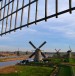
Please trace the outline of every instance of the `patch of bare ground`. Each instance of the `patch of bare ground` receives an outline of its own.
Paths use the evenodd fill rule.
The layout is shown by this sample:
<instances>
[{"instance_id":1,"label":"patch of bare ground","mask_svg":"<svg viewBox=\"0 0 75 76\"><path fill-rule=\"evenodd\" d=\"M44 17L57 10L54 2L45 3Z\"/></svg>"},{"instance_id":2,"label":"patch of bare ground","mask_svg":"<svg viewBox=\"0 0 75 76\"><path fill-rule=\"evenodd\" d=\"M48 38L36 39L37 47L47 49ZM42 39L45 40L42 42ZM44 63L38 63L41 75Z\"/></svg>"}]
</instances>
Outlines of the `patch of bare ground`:
<instances>
[{"instance_id":1,"label":"patch of bare ground","mask_svg":"<svg viewBox=\"0 0 75 76\"><path fill-rule=\"evenodd\" d=\"M17 72L16 66L9 66L7 67L1 68L0 70L0 74L5 74Z\"/></svg>"}]
</instances>

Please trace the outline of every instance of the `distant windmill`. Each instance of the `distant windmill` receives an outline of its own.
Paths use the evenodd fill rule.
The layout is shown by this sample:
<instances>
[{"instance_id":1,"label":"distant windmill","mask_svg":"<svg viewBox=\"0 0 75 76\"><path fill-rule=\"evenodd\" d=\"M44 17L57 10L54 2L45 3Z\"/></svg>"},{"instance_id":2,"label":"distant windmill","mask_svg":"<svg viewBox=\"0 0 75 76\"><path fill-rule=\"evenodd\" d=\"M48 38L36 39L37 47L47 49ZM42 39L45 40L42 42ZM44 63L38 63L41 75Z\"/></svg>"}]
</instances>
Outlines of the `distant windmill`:
<instances>
[{"instance_id":1,"label":"distant windmill","mask_svg":"<svg viewBox=\"0 0 75 76\"><path fill-rule=\"evenodd\" d=\"M18 47L17 56L20 56L19 48Z\"/></svg>"},{"instance_id":2,"label":"distant windmill","mask_svg":"<svg viewBox=\"0 0 75 76\"><path fill-rule=\"evenodd\" d=\"M60 58L60 53L59 53L61 49L57 50L56 48L55 50L58 58L59 56Z\"/></svg>"},{"instance_id":3,"label":"distant windmill","mask_svg":"<svg viewBox=\"0 0 75 76\"><path fill-rule=\"evenodd\" d=\"M69 50L67 51L67 55L70 59L72 56L72 52L71 54L72 50L70 46L69 45Z\"/></svg>"},{"instance_id":4,"label":"distant windmill","mask_svg":"<svg viewBox=\"0 0 75 76\"><path fill-rule=\"evenodd\" d=\"M42 56L41 58L42 55L45 59L46 58L45 54L39 49L45 44L46 44L46 41L41 44L38 48L35 47L31 41L29 41L30 45L32 45L32 46L35 50L35 52L31 55L28 57L30 58L34 56L35 56L34 59L34 61L38 62L42 60Z\"/></svg>"}]
</instances>

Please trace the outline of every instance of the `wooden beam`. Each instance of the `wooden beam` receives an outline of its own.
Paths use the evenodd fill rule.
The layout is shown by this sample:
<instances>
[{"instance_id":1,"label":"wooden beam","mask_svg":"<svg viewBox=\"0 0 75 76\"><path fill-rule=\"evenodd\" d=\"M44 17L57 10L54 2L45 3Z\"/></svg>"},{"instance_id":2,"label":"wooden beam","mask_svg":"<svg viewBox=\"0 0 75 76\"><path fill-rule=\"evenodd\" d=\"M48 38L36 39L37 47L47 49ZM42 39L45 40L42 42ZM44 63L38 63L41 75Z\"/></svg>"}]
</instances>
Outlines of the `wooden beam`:
<instances>
[{"instance_id":1,"label":"wooden beam","mask_svg":"<svg viewBox=\"0 0 75 76\"><path fill-rule=\"evenodd\" d=\"M55 9L56 13L56 18L58 18L58 0L56 0L56 11Z\"/></svg>"}]
</instances>

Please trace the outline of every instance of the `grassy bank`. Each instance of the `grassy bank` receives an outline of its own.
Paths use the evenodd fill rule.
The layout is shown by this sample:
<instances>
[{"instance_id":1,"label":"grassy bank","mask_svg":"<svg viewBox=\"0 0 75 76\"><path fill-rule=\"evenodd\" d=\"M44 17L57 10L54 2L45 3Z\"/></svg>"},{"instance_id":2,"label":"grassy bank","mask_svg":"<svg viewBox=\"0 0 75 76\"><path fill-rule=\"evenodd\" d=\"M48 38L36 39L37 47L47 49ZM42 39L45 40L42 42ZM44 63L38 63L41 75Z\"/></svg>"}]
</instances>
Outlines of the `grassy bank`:
<instances>
[{"instance_id":1,"label":"grassy bank","mask_svg":"<svg viewBox=\"0 0 75 76\"><path fill-rule=\"evenodd\" d=\"M75 66L72 66L72 71L74 76L75 76Z\"/></svg>"},{"instance_id":2,"label":"grassy bank","mask_svg":"<svg viewBox=\"0 0 75 76\"><path fill-rule=\"evenodd\" d=\"M42 67L32 66L13 66L15 67L5 68L4 70L10 69L4 73L2 73L4 72L0 73L0 76L50 76L51 71L52 73L53 68L46 67ZM12 68L12 69L11 70L11 68ZM2 70L3 70L4 69L2 69ZM10 70L12 71L9 71Z\"/></svg>"},{"instance_id":3,"label":"grassy bank","mask_svg":"<svg viewBox=\"0 0 75 76\"><path fill-rule=\"evenodd\" d=\"M69 61L71 64L75 64L75 58L70 58Z\"/></svg>"},{"instance_id":4,"label":"grassy bank","mask_svg":"<svg viewBox=\"0 0 75 76\"><path fill-rule=\"evenodd\" d=\"M60 69L59 72L57 76L72 76L72 72L71 67L63 65L61 67L60 65Z\"/></svg>"}]
</instances>

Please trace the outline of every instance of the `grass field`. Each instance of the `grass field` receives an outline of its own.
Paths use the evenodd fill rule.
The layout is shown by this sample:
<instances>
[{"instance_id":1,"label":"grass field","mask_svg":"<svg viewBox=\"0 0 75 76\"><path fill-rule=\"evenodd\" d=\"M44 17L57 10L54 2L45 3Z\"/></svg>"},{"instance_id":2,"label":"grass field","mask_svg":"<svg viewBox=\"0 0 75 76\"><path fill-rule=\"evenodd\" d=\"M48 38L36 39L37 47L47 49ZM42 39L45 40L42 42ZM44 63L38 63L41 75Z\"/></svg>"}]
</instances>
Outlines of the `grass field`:
<instances>
[{"instance_id":1,"label":"grass field","mask_svg":"<svg viewBox=\"0 0 75 76\"><path fill-rule=\"evenodd\" d=\"M60 64L62 61L62 59L58 58L47 58L45 59L44 60L57 64Z\"/></svg>"},{"instance_id":2,"label":"grass field","mask_svg":"<svg viewBox=\"0 0 75 76\"><path fill-rule=\"evenodd\" d=\"M60 65L60 69L59 72L57 76L72 76L72 74L71 67L67 66L63 66L65 65L61 66Z\"/></svg>"},{"instance_id":3,"label":"grass field","mask_svg":"<svg viewBox=\"0 0 75 76\"><path fill-rule=\"evenodd\" d=\"M57 66L59 67L59 71L57 75L58 76L73 76L74 73L74 76L75 76L75 67L71 65L67 66L64 64L65 65L60 64L62 63L62 59L57 58L53 58L51 59L46 59L50 62L48 63L41 63L43 62L35 63L33 62L26 65L20 65L12 66L4 68L1 70L0 71L0 76L50 76L50 75L52 72L54 68L52 68L54 65L59 64ZM73 64L75 64L75 59L71 58L68 60L67 58L65 59L68 63ZM51 67L51 62L53 64Z\"/></svg>"},{"instance_id":4,"label":"grass field","mask_svg":"<svg viewBox=\"0 0 75 76\"><path fill-rule=\"evenodd\" d=\"M75 76L75 66L72 66L73 75Z\"/></svg>"},{"instance_id":5,"label":"grass field","mask_svg":"<svg viewBox=\"0 0 75 76\"><path fill-rule=\"evenodd\" d=\"M6 72L2 74L0 72L0 76L50 76L51 71L52 73L53 68L46 67L42 67L32 66L14 66L16 67L12 67L16 69L12 69L13 70L15 70L11 72L11 71L9 71L10 70L11 70L11 69L7 68L8 69L9 69L7 72ZM4 70L6 70L5 68ZM10 68L11 68L11 67L10 66Z\"/></svg>"},{"instance_id":6,"label":"grass field","mask_svg":"<svg viewBox=\"0 0 75 76\"><path fill-rule=\"evenodd\" d=\"M70 63L75 64L75 59L74 58L70 58L69 61Z\"/></svg>"}]
</instances>

